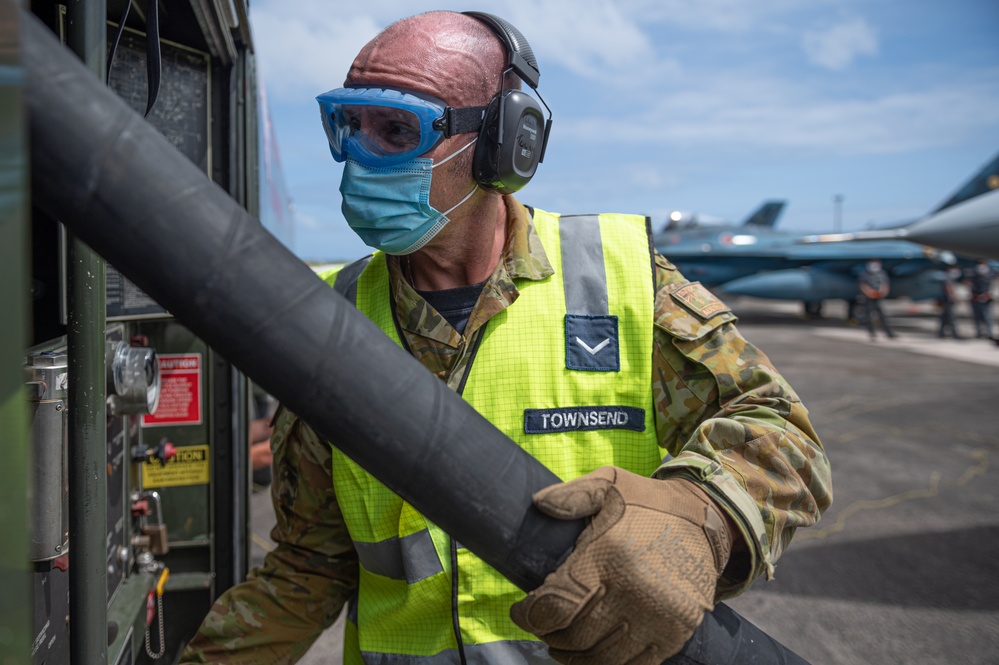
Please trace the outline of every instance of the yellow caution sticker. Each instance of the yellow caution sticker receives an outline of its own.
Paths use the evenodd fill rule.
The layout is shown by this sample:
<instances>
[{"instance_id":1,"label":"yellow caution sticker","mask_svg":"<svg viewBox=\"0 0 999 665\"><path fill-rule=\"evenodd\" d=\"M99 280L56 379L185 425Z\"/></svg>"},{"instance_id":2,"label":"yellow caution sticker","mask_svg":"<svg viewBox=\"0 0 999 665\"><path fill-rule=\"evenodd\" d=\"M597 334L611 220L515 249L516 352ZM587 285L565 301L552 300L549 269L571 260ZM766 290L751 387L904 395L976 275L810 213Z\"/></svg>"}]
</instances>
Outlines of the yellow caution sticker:
<instances>
[{"instance_id":1,"label":"yellow caution sticker","mask_svg":"<svg viewBox=\"0 0 999 665\"><path fill-rule=\"evenodd\" d=\"M145 488L182 486L208 484L210 480L209 446L205 445L177 447L175 456L162 466L158 460L143 462L142 467L142 483Z\"/></svg>"}]
</instances>

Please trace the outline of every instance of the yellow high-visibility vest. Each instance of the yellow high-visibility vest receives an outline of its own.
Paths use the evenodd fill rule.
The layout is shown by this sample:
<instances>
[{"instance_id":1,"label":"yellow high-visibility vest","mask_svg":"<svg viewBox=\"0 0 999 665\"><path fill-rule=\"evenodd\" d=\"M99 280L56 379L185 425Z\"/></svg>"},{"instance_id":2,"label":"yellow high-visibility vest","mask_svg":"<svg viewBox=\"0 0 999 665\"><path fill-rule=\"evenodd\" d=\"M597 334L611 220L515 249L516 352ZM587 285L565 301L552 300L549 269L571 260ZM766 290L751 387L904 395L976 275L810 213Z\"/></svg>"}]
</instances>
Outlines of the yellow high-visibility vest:
<instances>
[{"instance_id":1,"label":"yellow high-visibility vest","mask_svg":"<svg viewBox=\"0 0 999 665\"><path fill-rule=\"evenodd\" d=\"M535 209L533 220L555 274L541 281L518 280L519 298L487 323L462 393L468 403L565 481L609 463L649 477L662 459L655 432L652 386L654 271L647 219L633 214L561 217ZM361 562L358 600L351 605L345 639L345 664L422 665L459 662L462 654L467 663L553 663L544 644L509 620L509 607L525 593L451 538L334 447L333 474L336 495ZM386 257L377 251L368 262L347 267L327 280L348 297L393 340L401 344L393 318Z\"/></svg>"}]
</instances>

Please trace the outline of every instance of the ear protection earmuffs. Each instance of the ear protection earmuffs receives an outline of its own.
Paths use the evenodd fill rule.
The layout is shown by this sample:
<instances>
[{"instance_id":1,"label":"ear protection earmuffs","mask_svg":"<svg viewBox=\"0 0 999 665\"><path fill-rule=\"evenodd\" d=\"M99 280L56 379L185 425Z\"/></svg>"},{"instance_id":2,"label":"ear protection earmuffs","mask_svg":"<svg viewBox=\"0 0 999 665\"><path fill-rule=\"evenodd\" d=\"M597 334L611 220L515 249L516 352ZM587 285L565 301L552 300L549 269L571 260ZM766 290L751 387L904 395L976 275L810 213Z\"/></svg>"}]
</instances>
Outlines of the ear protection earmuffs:
<instances>
[{"instance_id":1,"label":"ear protection earmuffs","mask_svg":"<svg viewBox=\"0 0 999 665\"><path fill-rule=\"evenodd\" d=\"M528 183L543 160L551 125L551 112L546 122L541 108L534 98L520 90L503 88L491 101L487 108L473 158L473 174L480 186L504 194L516 192ZM533 51L521 33L508 22L496 16L481 12L468 11L463 13L481 21L491 28L505 45L508 53L508 61L504 76L511 70L536 92L540 74Z\"/></svg>"}]
</instances>

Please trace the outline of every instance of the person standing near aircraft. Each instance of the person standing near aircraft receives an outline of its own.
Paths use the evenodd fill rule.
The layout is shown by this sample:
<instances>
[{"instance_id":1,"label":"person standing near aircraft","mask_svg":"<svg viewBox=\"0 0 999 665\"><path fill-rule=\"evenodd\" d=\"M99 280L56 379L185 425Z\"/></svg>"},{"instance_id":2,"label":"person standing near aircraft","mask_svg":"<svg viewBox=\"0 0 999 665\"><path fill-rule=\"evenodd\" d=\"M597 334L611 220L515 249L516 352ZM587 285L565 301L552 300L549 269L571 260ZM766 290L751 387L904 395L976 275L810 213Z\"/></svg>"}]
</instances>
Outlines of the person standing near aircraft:
<instances>
[{"instance_id":1,"label":"person standing near aircraft","mask_svg":"<svg viewBox=\"0 0 999 665\"><path fill-rule=\"evenodd\" d=\"M940 324L938 332L938 338L952 337L956 339L963 339L957 328L954 310L957 299L956 285L961 281L962 275L961 269L955 266L947 270L941 283L940 306Z\"/></svg>"},{"instance_id":2,"label":"person standing near aircraft","mask_svg":"<svg viewBox=\"0 0 999 665\"><path fill-rule=\"evenodd\" d=\"M993 339L991 321L992 285L995 275L986 259L979 259L971 276L967 281L970 292L970 299L977 338Z\"/></svg>"},{"instance_id":3,"label":"person standing near aircraft","mask_svg":"<svg viewBox=\"0 0 999 665\"><path fill-rule=\"evenodd\" d=\"M876 315L887 338L895 338L896 335L890 326L881 306L881 301L890 294L890 279L886 271L882 267L881 262L875 258L867 262L864 269L859 274L858 284L861 294L861 299L871 340L876 340L876 329L874 319Z\"/></svg>"}]
</instances>

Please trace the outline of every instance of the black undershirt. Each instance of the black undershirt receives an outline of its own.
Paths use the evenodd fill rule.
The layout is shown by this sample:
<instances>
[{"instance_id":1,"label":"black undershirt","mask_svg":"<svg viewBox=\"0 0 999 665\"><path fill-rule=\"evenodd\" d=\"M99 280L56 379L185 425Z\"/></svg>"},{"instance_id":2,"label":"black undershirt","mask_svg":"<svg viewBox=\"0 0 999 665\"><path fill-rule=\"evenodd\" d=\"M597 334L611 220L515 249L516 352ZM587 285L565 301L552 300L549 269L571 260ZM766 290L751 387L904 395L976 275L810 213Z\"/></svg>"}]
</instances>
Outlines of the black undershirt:
<instances>
[{"instance_id":1,"label":"black undershirt","mask_svg":"<svg viewBox=\"0 0 999 665\"><path fill-rule=\"evenodd\" d=\"M486 281L475 284L448 289L426 291L416 290L437 312L441 314L458 333L462 334Z\"/></svg>"}]
</instances>

